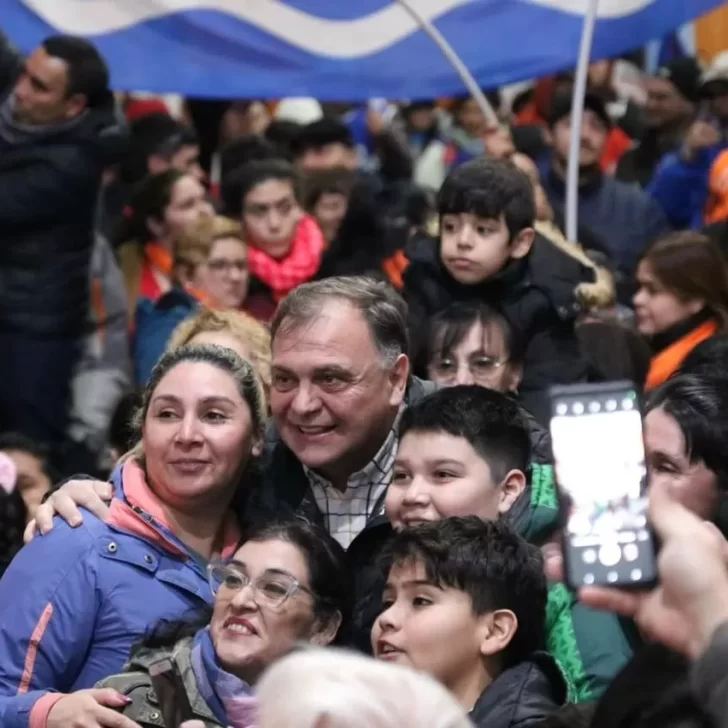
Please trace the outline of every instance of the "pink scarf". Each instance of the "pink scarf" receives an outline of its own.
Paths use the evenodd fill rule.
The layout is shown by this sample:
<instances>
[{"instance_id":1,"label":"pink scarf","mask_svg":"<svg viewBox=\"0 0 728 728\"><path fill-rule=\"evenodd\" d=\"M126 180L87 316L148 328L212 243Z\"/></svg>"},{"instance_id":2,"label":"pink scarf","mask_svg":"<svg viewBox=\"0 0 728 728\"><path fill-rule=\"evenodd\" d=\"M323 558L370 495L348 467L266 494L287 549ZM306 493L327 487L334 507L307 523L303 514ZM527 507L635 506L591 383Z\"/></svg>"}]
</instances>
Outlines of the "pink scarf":
<instances>
[{"instance_id":1,"label":"pink scarf","mask_svg":"<svg viewBox=\"0 0 728 728\"><path fill-rule=\"evenodd\" d=\"M257 247L251 246L248 251L248 262L250 273L270 288L277 303L296 287L312 278L319 268L325 243L323 234L313 218L305 214L299 222L295 231L291 249L287 256L279 260L275 259Z\"/></svg>"}]
</instances>

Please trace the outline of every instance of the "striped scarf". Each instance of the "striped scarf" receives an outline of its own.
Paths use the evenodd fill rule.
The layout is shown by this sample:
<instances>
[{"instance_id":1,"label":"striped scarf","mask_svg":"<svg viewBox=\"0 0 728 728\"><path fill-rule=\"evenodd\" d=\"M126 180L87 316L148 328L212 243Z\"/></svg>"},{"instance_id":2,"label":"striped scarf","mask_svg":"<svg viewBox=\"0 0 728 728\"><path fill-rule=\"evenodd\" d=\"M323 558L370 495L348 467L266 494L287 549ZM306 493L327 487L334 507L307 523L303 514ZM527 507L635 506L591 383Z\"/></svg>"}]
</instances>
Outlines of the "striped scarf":
<instances>
[{"instance_id":1,"label":"striped scarf","mask_svg":"<svg viewBox=\"0 0 728 728\"><path fill-rule=\"evenodd\" d=\"M197 633L194 639L191 654L191 665L202 697L220 724L237 728L254 728L257 724L258 711L257 700L254 696L251 686L235 676L227 672L218 664L209 628L206 628Z\"/></svg>"}]
</instances>

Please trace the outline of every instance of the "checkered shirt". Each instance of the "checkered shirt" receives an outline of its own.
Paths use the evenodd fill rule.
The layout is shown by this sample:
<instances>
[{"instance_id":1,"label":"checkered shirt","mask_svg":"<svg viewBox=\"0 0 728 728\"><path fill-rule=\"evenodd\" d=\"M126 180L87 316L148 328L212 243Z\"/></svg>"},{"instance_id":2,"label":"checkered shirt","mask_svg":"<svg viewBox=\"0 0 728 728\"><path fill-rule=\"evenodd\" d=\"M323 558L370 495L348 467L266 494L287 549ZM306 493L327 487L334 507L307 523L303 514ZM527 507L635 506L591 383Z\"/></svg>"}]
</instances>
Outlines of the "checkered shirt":
<instances>
[{"instance_id":1,"label":"checkered shirt","mask_svg":"<svg viewBox=\"0 0 728 728\"><path fill-rule=\"evenodd\" d=\"M304 471L309 481L316 503L322 514L327 530L344 548L348 548L356 536L363 531L368 521L373 517L383 512L383 503L384 495L392 479L393 467L398 445L398 426L402 411L402 408L381 448L370 462L362 469L349 477L346 489L343 493L318 474L304 466Z\"/></svg>"}]
</instances>

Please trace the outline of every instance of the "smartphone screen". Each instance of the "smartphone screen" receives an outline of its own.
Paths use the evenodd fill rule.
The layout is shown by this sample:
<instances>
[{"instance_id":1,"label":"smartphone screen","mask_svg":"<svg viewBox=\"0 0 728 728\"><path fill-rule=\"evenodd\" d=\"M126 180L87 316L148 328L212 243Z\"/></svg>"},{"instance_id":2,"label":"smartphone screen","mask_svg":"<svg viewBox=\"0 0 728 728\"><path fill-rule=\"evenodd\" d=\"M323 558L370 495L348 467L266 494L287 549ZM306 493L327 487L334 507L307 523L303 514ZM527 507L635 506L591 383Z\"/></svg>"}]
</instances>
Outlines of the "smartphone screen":
<instances>
[{"instance_id":1,"label":"smartphone screen","mask_svg":"<svg viewBox=\"0 0 728 728\"><path fill-rule=\"evenodd\" d=\"M638 586L653 582L656 576L654 540L647 524L647 474L643 441L642 419L637 391L631 383L619 382L602 385L580 385L553 388L551 396L551 431L557 480L563 495L564 554L567 583L574 588L586 585Z\"/></svg>"}]
</instances>

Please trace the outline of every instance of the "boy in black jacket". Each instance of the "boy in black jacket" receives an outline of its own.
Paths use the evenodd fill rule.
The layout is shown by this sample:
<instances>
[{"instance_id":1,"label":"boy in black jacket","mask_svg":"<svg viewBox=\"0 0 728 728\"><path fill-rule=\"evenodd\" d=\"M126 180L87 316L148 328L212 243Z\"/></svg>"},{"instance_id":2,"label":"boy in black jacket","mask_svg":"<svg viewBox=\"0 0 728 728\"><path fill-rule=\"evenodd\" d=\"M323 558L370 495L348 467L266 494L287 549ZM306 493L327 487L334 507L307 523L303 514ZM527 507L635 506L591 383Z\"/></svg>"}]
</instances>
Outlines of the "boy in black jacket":
<instances>
[{"instance_id":1,"label":"boy in black jacket","mask_svg":"<svg viewBox=\"0 0 728 728\"><path fill-rule=\"evenodd\" d=\"M574 322L581 309L575 290L580 283L594 281L593 271L534 232L535 206L532 186L525 174L509 161L481 158L457 167L445 180L438 196L440 240L422 239L408 253L411 263L404 276L405 292L412 318L413 344L418 345L417 332L427 331L427 319L454 301L478 299L499 307L520 333L526 345L523 380L520 389L521 401L542 423L548 419L545 392L550 384L576 382L585 378L586 370L574 331Z\"/></svg>"},{"instance_id":2,"label":"boy in black jacket","mask_svg":"<svg viewBox=\"0 0 728 728\"><path fill-rule=\"evenodd\" d=\"M375 658L420 670L434 677L452 692L477 728L525 728L537 725L566 702L566 685L553 658L543 652L547 589L539 551L501 522L484 522L474 515L418 525L395 532L382 553L382 567L387 576L382 599L382 610L371 633Z\"/></svg>"}]
</instances>

